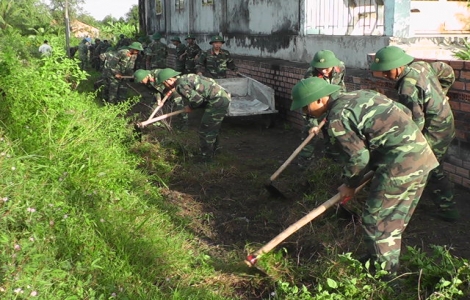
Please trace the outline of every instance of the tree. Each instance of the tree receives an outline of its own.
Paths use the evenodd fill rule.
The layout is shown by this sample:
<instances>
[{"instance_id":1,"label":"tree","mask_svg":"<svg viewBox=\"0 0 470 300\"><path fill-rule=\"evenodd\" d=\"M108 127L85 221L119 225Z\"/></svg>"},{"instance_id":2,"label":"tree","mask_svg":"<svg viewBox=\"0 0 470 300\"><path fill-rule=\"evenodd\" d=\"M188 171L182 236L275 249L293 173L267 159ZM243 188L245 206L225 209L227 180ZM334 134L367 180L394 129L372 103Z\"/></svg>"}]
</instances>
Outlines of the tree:
<instances>
[{"instance_id":1,"label":"tree","mask_svg":"<svg viewBox=\"0 0 470 300\"><path fill-rule=\"evenodd\" d=\"M139 22L139 10L137 5L133 5L130 9L129 12L127 12L125 16L126 18L127 23L133 25L138 26Z\"/></svg>"},{"instance_id":2,"label":"tree","mask_svg":"<svg viewBox=\"0 0 470 300\"><path fill-rule=\"evenodd\" d=\"M9 27L14 27L25 33L30 27L43 27L51 22L51 17L47 10L47 7L39 0L0 0L0 29L5 29Z\"/></svg>"},{"instance_id":3,"label":"tree","mask_svg":"<svg viewBox=\"0 0 470 300\"><path fill-rule=\"evenodd\" d=\"M49 8L54 19L62 24L64 23L65 15L65 8L67 0L50 0ZM68 8L69 18L74 19L72 18L76 18L80 11L82 10L81 5L84 4L85 0L68 0Z\"/></svg>"}]
</instances>

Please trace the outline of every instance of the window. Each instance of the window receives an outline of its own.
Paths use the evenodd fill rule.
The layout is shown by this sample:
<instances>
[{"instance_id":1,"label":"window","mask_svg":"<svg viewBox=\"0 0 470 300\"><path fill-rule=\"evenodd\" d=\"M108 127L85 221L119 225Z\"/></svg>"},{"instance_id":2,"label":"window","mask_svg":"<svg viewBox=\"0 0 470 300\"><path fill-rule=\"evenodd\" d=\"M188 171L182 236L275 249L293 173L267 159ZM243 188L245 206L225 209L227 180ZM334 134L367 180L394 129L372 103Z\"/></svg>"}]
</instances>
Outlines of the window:
<instances>
[{"instance_id":1,"label":"window","mask_svg":"<svg viewBox=\"0 0 470 300\"><path fill-rule=\"evenodd\" d=\"M156 13L157 15L161 15L163 12L163 5L162 1L164 0L156 0Z\"/></svg>"},{"instance_id":2,"label":"window","mask_svg":"<svg viewBox=\"0 0 470 300\"><path fill-rule=\"evenodd\" d=\"M180 11L184 10L184 6L185 2L184 0L175 0L175 9L176 11Z\"/></svg>"},{"instance_id":3,"label":"window","mask_svg":"<svg viewBox=\"0 0 470 300\"><path fill-rule=\"evenodd\" d=\"M214 4L214 0L202 0L203 7L204 6L210 6Z\"/></svg>"}]
</instances>

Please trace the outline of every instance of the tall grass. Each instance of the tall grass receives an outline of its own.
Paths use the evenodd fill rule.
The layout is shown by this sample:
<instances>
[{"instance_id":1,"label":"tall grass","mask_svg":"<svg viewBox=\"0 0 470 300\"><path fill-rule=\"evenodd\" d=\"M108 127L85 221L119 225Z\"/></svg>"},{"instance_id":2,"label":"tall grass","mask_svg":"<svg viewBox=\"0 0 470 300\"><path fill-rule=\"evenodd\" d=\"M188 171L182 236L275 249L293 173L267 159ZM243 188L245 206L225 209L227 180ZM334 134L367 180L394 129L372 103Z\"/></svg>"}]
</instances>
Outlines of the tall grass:
<instances>
[{"instance_id":1,"label":"tall grass","mask_svg":"<svg viewBox=\"0 0 470 300\"><path fill-rule=\"evenodd\" d=\"M151 178L137 168L142 159L128 151L135 140L124 116L128 106L98 106L93 94L80 93L75 89L88 75L79 70L75 62L64 58L64 54L57 50L52 57L37 60L30 56L26 59L9 45L10 39L19 39L19 36L2 36L0 58L2 68L0 80L0 213L2 217L0 228L0 299L22 299L32 297L50 299L223 299L215 287L206 286L203 279L214 276L214 272L203 249L184 228L184 222L167 213L168 209Z\"/></svg>"}]
</instances>

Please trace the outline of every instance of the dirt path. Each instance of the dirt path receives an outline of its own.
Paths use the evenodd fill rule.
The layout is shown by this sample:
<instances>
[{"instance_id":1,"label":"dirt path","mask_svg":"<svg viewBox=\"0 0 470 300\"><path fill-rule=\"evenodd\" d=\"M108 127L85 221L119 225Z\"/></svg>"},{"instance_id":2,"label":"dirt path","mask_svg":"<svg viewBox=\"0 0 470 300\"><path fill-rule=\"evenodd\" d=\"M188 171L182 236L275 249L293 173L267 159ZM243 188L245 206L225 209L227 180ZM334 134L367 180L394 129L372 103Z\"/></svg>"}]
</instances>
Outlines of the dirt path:
<instances>
[{"instance_id":1,"label":"dirt path","mask_svg":"<svg viewBox=\"0 0 470 300\"><path fill-rule=\"evenodd\" d=\"M212 164L208 165L194 163L191 156L197 149L197 129L201 114L197 112L190 114L190 124L188 132L170 132L161 128L150 127L145 133L147 140L157 140L161 143L173 148L177 153L175 160L177 166L173 172L166 193L168 200L180 207L180 214L191 219L191 227L198 237L221 251L233 251L242 257L247 251L245 247L252 244L254 248L267 242L287 227L334 194L339 183L338 168L327 163L323 162L306 171L293 164L286 169L276 181L276 186L289 196L289 200L277 200L270 197L263 185L272 174L285 160L300 143L300 133L278 119L273 128L266 128L264 120L257 116L249 118L235 117L225 119L220 137L221 152ZM423 197L404 235L403 246L416 246L428 251L431 244L451 247L451 253L459 257L470 259L470 241L468 237L470 206L468 199L469 191L457 186L456 191L456 200L462 216L461 220L455 223L447 223L427 216L432 209L432 202L428 195ZM350 229L345 233L342 228L333 227L327 217L313 222L287 240L281 246L287 248L292 260L307 261L330 246L324 241L335 240L338 251L353 252L358 250L361 233L360 228L351 229L351 222L347 221L343 224ZM140 113L143 119L150 114L149 106L151 101L147 90L141 86L135 85L147 97L133 108L133 113ZM316 199L308 198L311 190L318 192L320 188L325 190L324 196ZM317 179L315 175L319 170L330 177ZM219 266L230 274L232 266ZM356 236L352 239L346 237L352 233ZM311 184L306 184L308 178Z\"/></svg>"}]
</instances>

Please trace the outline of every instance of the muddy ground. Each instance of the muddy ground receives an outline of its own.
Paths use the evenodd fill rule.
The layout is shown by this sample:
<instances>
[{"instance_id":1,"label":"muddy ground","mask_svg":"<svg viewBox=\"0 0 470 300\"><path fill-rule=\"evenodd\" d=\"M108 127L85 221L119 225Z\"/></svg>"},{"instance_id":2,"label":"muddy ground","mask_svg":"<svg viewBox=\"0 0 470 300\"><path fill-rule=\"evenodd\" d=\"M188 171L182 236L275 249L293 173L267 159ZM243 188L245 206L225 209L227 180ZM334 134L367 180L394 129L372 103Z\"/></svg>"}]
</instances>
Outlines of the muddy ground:
<instances>
[{"instance_id":1,"label":"muddy ground","mask_svg":"<svg viewBox=\"0 0 470 300\"><path fill-rule=\"evenodd\" d=\"M167 188L162 189L167 199L181 209L178 213L189 218L191 228L199 239L211 247L213 253L220 251L222 256L232 255L233 265L227 257L220 260L215 267L230 275L238 268L242 274L245 270L238 265L249 252L257 249L307 213L336 193L336 187L340 184L339 167L327 160L321 160L322 154L317 152L318 160L305 170L292 163L273 184L289 198L284 200L271 197L264 187L268 179L301 142L299 130L292 128L274 116L272 126L267 128L267 119L260 116L248 117L231 117L224 120L220 140L221 151L211 164L196 163L193 156L197 149L197 130L201 115L200 110L189 115L190 125L188 131L184 132L153 126L144 129L143 139L173 149L173 162L175 166L171 173ZM311 262L329 251L352 252L359 255L361 251L361 230L356 221L347 214L333 208L289 238L275 250L285 247L288 251L288 259L295 265ZM470 259L470 243L468 231L470 227L470 211L469 190L456 186L456 199L462 218L457 223L448 223L429 217L434 205L428 195L424 195L404 235L402 247L415 246L429 252L432 244L450 247L451 253L459 257ZM150 91L141 85L132 85L143 96L142 101L134 106L131 113L142 120L146 119L151 112L152 98ZM241 297L245 299L264 299L269 291L253 285L243 275L238 283ZM316 145L321 149L321 139L315 138Z\"/></svg>"}]
</instances>

